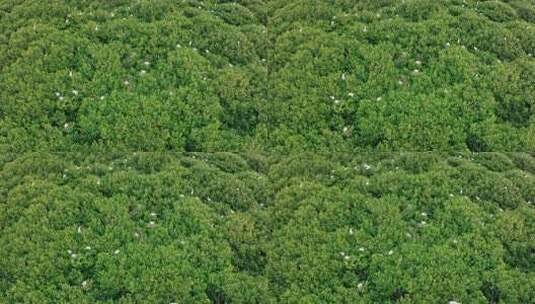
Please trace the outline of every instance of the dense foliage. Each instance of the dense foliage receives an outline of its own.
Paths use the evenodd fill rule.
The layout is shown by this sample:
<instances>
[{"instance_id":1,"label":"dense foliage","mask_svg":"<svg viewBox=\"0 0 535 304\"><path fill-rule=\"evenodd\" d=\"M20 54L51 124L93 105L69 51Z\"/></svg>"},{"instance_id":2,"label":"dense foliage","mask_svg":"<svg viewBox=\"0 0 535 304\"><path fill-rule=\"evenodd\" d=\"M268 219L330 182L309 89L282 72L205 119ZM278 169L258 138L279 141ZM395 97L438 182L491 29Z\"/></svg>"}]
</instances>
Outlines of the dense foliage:
<instances>
[{"instance_id":1,"label":"dense foliage","mask_svg":"<svg viewBox=\"0 0 535 304\"><path fill-rule=\"evenodd\" d=\"M459 0L426 1L418 0L359 0L281 1L270 1L269 39L273 46L269 68L269 91L273 106L268 113L275 124L272 141L275 145L316 151L325 149L350 150L424 151L433 150L510 151L533 151L535 147L535 23L535 6L532 1L481 1Z\"/></svg>"},{"instance_id":2,"label":"dense foliage","mask_svg":"<svg viewBox=\"0 0 535 304\"><path fill-rule=\"evenodd\" d=\"M0 114L2 118L0 129L0 143L11 151L19 151L40 149L71 152L81 146L96 146L148 151L161 150L220 151L235 150L253 141L262 101L265 99L266 57L265 12L259 1L251 0L240 6L222 1L155 1L6 1L0 1Z\"/></svg>"},{"instance_id":3,"label":"dense foliage","mask_svg":"<svg viewBox=\"0 0 535 304\"><path fill-rule=\"evenodd\" d=\"M244 0L236 2L218 0L105 1L26 1L4 0L0 2L0 116L0 145L9 151L45 150L70 151L89 146L121 148L126 150L221 151L265 150L270 151L377 151L469 150L474 151L533 151L535 147L535 24L535 5L529 0L502 1L448 0L433 1L413 0L315 0L281 1Z\"/></svg>"},{"instance_id":4,"label":"dense foliage","mask_svg":"<svg viewBox=\"0 0 535 304\"><path fill-rule=\"evenodd\" d=\"M465 303L533 303L535 299L535 224L535 156L526 154L370 154L325 156L311 154L294 157L269 157L251 154L171 154L145 153L108 155L58 154L34 153L5 162L0 173L0 249L0 303L91 303L102 302L141 303L275 303L383 303L394 302L445 303L450 300Z\"/></svg>"},{"instance_id":5,"label":"dense foliage","mask_svg":"<svg viewBox=\"0 0 535 304\"><path fill-rule=\"evenodd\" d=\"M52 0L0 0L0 303L535 303L535 3L530 0L237 0Z\"/></svg>"}]
</instances>

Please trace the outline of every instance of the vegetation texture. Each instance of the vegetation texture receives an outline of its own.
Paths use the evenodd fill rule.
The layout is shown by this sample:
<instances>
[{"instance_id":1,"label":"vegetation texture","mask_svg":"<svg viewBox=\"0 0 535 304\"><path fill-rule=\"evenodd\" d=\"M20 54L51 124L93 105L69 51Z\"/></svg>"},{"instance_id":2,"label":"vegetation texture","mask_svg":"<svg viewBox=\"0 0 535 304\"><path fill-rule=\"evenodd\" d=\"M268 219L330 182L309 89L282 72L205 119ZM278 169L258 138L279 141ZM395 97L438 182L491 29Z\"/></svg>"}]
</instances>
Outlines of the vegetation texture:
<instances>
[{"instance_id":1,"label":"vegetation texture","mask_svg":"<svg viewBox=\"0 0 535 304\"><path fill-rule=\"evenodd\" d=\"M0 0L0 303L535 303L535 44L535 3L531 0L487 1L465 0L135 0Z\"/></svg>"},{"instance_id":2,"label":"vegetation texture","mask_svg":"<svg viewBox=\"0 0 535 304\"><path fill-rule=\"evenodd\" d=\"M535 6L532 1L485 1L359 0L316 1L298 0L294 1L270 1L269 40L273 46L269 66L270 120L275 126L271 140L274 145L318 151L327 146L329 150L418 151L441 150L502 151L535 151L535 24Z\"/></svg>"},{"instance_id":3,"label":"vegetation texture","mask_svg":"<svg viewBox=\"0 0 535 304\"><path fill-rule=\"evenodd\" d=\"M34 153L6 162L1 171L0 207L0 302L5 303L302 303L444 303L451 301L462 303L533 303L535 299L535 210L535 157L524 154L443 154L435 153L332 155L305 154L298 157L264 157L259 155L223 153L196 154L146 153L89 156Z\"/></svg>"},{"instance_id":4,"label":"vegetation texture","mask_svg":"<svg viewBox=\"0 0 535 304\"><path fill-rule=\"evenodd\" d=\"M269 151L431 151L535 151L535 6L532 1L414 0L315 0L279 1L243 0L238 2L220 1L27 1L1 0L0 5L0 115L0 145L9 151L74 151L82 147L102 147L141 151L242 151L252 149Z\"/></svg>"}]
</instances>

